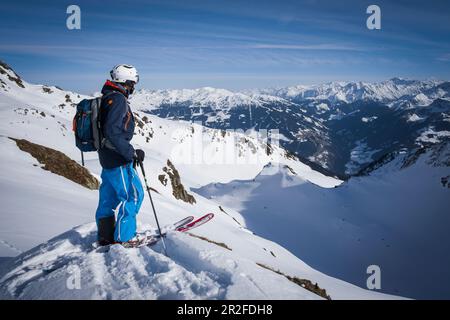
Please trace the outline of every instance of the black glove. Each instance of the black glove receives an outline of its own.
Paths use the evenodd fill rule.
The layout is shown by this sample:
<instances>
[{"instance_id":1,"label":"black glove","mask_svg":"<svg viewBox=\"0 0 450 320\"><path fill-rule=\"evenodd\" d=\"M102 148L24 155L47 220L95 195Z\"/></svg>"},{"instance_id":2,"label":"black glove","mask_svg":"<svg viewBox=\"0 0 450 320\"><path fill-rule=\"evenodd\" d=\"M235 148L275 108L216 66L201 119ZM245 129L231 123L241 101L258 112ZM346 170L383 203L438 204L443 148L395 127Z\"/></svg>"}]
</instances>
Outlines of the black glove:
<instances>
[{"instance_id":1,"label":"black glove","mask_svg":"<svg viewBox=\"0 0 450 320\"><path fill-rule=\"evenodd\" d=\"M136 149L135 152L134 159L135 163L139 163L138 164L143 162L145 157L145 152L141 149Z\"/></svg>"}]
</instances>

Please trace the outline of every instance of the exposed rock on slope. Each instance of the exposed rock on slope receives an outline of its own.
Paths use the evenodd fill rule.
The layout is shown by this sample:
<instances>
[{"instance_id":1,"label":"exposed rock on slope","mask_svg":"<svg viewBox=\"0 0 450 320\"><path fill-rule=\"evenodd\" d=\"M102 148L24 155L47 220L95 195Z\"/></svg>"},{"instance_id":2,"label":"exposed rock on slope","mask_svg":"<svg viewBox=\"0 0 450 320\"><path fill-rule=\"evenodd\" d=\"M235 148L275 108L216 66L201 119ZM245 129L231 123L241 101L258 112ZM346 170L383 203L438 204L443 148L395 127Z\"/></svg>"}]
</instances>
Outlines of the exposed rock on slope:
<instances>
[{"instance_id":1,"label":"exposed rock on slope","mask_svg":"<svg viewBox=\"0 0 450 320\"><path fill-rule=\"evenodd\" d=\"M42 164L43 164L42 168L56 174L60 175L89 189L95 190L99 188L99 181L93 176L90 173L87 169L81 166L76 162L68 157L63 153L59 151L30 142L24 139L18 139L10 138L15 141L18 147L22 150L30 154Z\"/></svg>"},{"instance_id":2,"label":"exposed rock on slope","mask_svg":"<svg viewBox=\"0 0 450 320\"><path fill-rule=\"evenodd\" d=\"M170 160L167 160L167 166L163 167L164 174L158 176L159 181L165 186L167 185L167 175L171 182L172 187L173 191L172 193L175 198L181 200L191 204L196 203L195 197L188 193L181 182L181 178L178 172Z\"/></svg>"},{"instance_id":3,"label":"exposed rock on slope","mask_svg":"<svg viewBox=\"0 0 450 320\"><path fill-rule=\"evenodd\" d=\"M301 279L297 277L292 277L285 274L278 270L274 270L274 269L270 267L260 263L256 264L261 267L274 272L280 275L281 275L285 276L288 280L298 285L307 290L312 292L325 299L330 300L331 300L331 298L327 293L325 289L320 288L318 284L317 283L313 284L310 280L305 279Z\"/></svg>"},{"instance_id":4,"label":"exposed rock on slope","mask_svg":"<svg viewBox=\"0 0 450 320\"><path fill-rule=\"evenodd\" d=\"M0 60L0 74L4 74L7 75L8 79L11 81L15 82L19 87L24 88L24 86L22 80L7 64Z\"/></svg>"}]
</instances>

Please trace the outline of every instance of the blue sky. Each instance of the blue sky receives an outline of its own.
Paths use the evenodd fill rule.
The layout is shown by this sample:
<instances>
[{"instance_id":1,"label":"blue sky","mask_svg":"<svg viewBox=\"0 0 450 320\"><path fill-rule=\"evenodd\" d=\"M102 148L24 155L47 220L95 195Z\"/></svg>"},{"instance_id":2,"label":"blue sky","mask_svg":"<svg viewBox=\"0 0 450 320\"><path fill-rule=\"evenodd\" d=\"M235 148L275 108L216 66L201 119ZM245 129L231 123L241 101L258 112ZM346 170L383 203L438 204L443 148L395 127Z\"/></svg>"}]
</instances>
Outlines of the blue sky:
<instances>
[{"instance_id":1,"label":"blue sky","mask_svg":"<svg viewBox=\"0 0 450 320\"><path fill-rule=\"evenodd\" d=\"M299 1L232 0L140 1L15 1L2 2L0 14L0 58L9 64L28 81L60 86L67 89L88 93L99 90L113 65L120 63L134 64L141 74L140 88L192 88L204 86L220 87L235 90L247 88L281 86L350 80L377 81L397 76L418 79L429 78L450 79L450 1L425 1L408 0L386 1L371 0L339 1L311 0ZM75 3L81 7L81 30L67 30L66 25L66 7ZM372 3L381 7L381 30L367 30L366 25L366 9Z\"/></svg>"}]
</instances>

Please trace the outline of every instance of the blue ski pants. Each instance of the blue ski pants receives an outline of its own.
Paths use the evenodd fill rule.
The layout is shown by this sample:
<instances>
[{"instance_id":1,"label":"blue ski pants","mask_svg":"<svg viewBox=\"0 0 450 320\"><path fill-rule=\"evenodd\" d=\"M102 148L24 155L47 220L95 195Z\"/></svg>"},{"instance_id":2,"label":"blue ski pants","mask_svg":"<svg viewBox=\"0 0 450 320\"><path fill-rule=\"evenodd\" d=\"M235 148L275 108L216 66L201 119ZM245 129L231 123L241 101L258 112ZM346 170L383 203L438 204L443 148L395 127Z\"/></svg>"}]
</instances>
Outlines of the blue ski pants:
<instances>
[{"instance_id":1,"label":"blue ski pants","mask_svg":"<svg viewBox=\"0 0 450 320\"><path fill-rule=\"evenodd\" d=\"M116 222L114 234L115 241L120 242L126 242L135 236L136 232L136 216L138 213L144 197L144 191L138 175L131 163L112 169L103 169L101 174L102 182L99 191L99 202L96 214L97 226L99 219L103 218L116 216Z\"/></svg>"}]
</instances>

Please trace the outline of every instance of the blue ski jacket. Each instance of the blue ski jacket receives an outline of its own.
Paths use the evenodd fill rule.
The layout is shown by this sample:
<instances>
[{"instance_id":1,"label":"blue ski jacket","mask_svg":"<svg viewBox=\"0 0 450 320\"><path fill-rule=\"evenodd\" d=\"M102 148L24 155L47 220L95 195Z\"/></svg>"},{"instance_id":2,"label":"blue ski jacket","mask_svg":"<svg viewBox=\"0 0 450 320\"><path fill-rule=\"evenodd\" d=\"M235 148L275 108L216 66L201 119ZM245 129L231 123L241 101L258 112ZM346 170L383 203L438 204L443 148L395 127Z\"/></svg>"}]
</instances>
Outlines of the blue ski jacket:
<instances>
[{"instance_id":1,"label":"blue ski jacket","mask_svg":"<svg viewBox=\"0 0 450 320\"><path fill-rule=\"evenodd\" d=\"M135 151L130 142L134 134L135 124L133 115L127 100L128 96L126 89L119 84L112 82L108 80L104 85L102 91L103 97L101 107L101 122L103 135L109 143L98 151L100 163L103 168L108 169L116 168L129 163L133 161Z\"/></svg>"}]
</instances>

